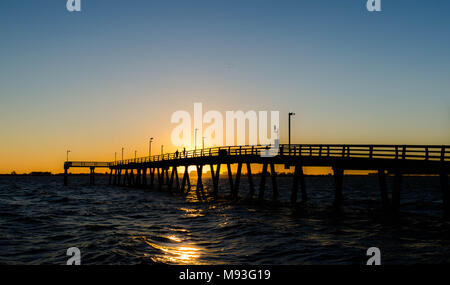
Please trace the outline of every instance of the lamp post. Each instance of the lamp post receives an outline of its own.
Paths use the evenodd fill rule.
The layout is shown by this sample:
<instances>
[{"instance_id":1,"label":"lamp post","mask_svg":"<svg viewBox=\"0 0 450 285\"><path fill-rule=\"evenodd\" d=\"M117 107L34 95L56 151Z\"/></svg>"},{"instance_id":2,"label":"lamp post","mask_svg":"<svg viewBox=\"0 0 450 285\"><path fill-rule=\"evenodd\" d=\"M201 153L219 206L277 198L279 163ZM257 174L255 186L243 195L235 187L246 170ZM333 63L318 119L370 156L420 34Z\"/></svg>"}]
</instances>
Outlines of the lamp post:
<instances>
[{"instance_id":1,"label":"lamp post","mask_svg":"<svg viewBox=\"0 0 450 285\"><path fill-rule=\"evenodd\" d=\"M162 156L164 152L163 151L163 147L165 146L161 145L161 154Z\"/></svg>"},{"instance_id":2,"label":"lamp post","mask_svg":"<svg viewBox=\"0 0 450 285\"><path fill-rule=\"evenodd\" d=\"M66 160L68 163L69 159L68 160L69 157L69 153L72 151L68 150L66 152Z\"/></svg>"},{"instance_id":3,"label":"lamp post","mask_svg":"<svg viewBox=\"0 0 450 285\"><path fill-rule=\"evenodd\" d=\"M197 134L198 128L196 128L194 129L195 133L195 151L197 148Z\"/></svg>"},{"instance_id":4,"label":"lamp post","mask_svg":"<svg viewBox=\"0 0 450 285\"><path fill-rule=\"evenodd\" d=\"M207 137L202 137L202 148L204 151L204 146L205 138Z\"/></svg>"},{"instance_id":5,"label":"lamp post","mask_svg":"<svg viewBox=\"0 0 450 285\"><path fill-rule=\"evenodd\" d=\"M289 112L288 121L288 130L289 134L288 135L289 153L290 155L291 149L291 116L293 116L296 114L292 112Z\"/></svg>"},{"instance_id":6,"label":"lamp post","mask_svg":"<svg viewBox=\"0 0 450 285\"><path fill-rule=\"evenodd\" d=\"M115 152L115 165L117 162L117 152Z\"/></svg>"},{"instance_id":7,"label":"lamp post","mask_svg":"<svg viewBox=\"0 0 450 285\"><path fill-rule=\"evenodd\" d=\"M153 137L149 139L149 159L151 156L151 146L153 139Z\"/></svg>"},{"instance_id":8,"label":"lamp post","mask_svg":"<svg viewBox=\"0 0 450 285\"><path fill-rule=\"evenodd\" d=\"M122 147L122 153L121 158L123 162L124 159L124 147Z\"/></svg>"},{"instance_id":9,"label":"lamp post","mask_svg":"<svg viewBox=\"0 0 450 285\"><path fill-rule=\"evenodd\" d=\"M137 158L137 150L135 150L135 162Z\"/></svg>"}]
</instances>

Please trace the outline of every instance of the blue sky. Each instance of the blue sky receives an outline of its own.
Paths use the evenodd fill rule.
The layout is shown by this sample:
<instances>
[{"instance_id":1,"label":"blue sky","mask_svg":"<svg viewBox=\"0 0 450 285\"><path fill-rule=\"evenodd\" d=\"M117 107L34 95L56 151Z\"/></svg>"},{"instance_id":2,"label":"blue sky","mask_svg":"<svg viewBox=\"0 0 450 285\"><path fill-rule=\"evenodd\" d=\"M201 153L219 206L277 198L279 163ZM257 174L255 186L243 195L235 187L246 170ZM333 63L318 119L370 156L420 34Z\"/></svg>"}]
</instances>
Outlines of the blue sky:
<instances>
[{"instance_id":1,"label":"blue sky","mask_svg":"<svg viewBox=\"0 0 450 285\"><path fill-rule=\"evenodd\" d=\"M320 1L263 1L259 0L219 1L82 0L82 13L66 12L66 0L1 0L0 5L0 85L1 154L0 172L16 169L35 169L45 161L47 168L56 169L64 158L66 149L71 148L75 157L81 159L109 159L124 145L144 153L148 136L154 136L170 150L170 115L177 110L192 110L194 102L203 102L205 110L280 110L282 117L281 137L286 140L286 117L289 110L297 113L293 123L295 143L367 143L450 144L450 30L450 1L400 0L382 0L382 13L368 13L364 0ZM28 166L16 164L17 157L32 157Z\"/></svg>"}]
</instances>

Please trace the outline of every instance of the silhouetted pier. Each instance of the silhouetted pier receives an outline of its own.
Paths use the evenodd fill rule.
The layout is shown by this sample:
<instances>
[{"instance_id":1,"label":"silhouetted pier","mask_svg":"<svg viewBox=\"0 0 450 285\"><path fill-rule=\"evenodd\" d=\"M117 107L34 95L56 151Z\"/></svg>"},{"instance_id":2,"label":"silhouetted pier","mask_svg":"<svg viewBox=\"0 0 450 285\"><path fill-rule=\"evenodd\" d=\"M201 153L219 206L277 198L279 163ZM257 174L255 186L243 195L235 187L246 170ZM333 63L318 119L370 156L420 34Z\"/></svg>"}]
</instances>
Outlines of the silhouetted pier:
<instances>
[{"instance_id":1,"label":"silhouetted pier","mask_svg":"<svg viewBox=\"0 0 450 285\"><path fill-rule=\"evenodd\" d=\"M250 199L255 195L255 185L251 169L251 165L262 165L262 171L259 178L258 199L263 201L267 177L271 177L272 189L272 195L275 200L278 196L277 176L275 165L283 165L287 168L293 167L294 171L290 198L292 203L296 203L299 189L301 190L301 201L307 201L308 197L304 176L303 167L332 167L335 182L334 197L334 206L340 206L343 201L343 184L344 170L360 170L377 171L380 185L380 198L385 209L391 209L395 212L399 210L400 203L402 178L403 174L434 174L439 176L443 198L443 204L446 215L450 215L450 198L448 180L448 175L450 171L450 146L420 145L292 145L280 145L278 155L271 157L261 157L261 151L267 151L267 147L261 146L241 146L219 147L178 152L113 162L66 162L64 166L65 170L64 182L67 186L68 169L72 167L88 167L91 171L90 179L91 185L95 183L95 168L110 168L109 184L145 187L162 189L164 185L170 191L185 192L191 189L188 167L196 166L197 179L196 190L203 190L203 166L209 166L213 185L213 195L217 196L220 190L219 183L220 170L222 166L227 168L229 188L232 199L238 199L242 167L246 166ZM394 175L391 197L389 197L386 175ZM237 164L236 172L233 176L231 165ZM183 168L183 172L179 174L177 168Z\"/></svg>"}]
</instances>

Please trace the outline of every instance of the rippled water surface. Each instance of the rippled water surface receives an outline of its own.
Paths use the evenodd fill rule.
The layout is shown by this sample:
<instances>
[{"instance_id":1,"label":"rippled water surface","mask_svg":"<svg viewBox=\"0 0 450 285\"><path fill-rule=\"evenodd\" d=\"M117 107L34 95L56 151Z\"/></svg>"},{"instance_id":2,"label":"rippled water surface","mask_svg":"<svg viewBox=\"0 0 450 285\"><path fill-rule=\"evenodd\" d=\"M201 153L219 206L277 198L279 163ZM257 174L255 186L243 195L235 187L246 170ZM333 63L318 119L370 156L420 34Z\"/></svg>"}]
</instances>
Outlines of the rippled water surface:
<instances>
[{"instance_id":1,"label":"rippled water surface","mask_svg":"<svg viewBox=\"0 0 450 285\"><path fill-rule=\"evenodd\" d=\"M2 176L0 180L0 264L65 264L67 247L77 247L81 250L82 264L342 264L364 264L367 259L365 255L367 248L375 246L381 249L383 263L450 263L450 224L442 220L439 177L405 177L402 193L402 213L398 220L382 214L376 177L346 176L344 180L345 207L338 213L332 208L333 177L307 177L306 181L310 200L294 207L288 204L292 179L279 177L280 199L272 202L270 184L266 189L266 202L261 205L253 201L242 199L236 202L230 201L226 196L229 192L225 177L220 180L222 197L214 202L208 194L211 188L210 180L205 182L206 194L196 193L195 188L188 195L175 194L154 190L106 186L106 177L99 177L97 186L87 186L88 176L70 177L70 186L62 187L62 177L48 177ZM248 187L243 178L240 194L243 198Z\"/></svg>"}]
</instances>

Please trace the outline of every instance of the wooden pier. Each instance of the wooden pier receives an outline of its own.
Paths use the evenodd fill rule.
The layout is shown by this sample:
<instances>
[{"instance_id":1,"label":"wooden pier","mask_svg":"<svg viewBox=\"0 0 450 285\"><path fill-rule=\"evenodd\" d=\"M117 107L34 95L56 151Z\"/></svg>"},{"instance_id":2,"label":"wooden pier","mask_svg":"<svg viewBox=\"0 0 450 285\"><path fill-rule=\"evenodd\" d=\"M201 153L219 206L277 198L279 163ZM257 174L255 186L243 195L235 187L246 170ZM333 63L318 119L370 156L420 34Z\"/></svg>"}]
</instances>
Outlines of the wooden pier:
<instances>
[{"instance_id":1,"label":"wooden pier","mask_svg":"<svg viewBox=\"0 0 450 285\"><path fill-rule=\"evenodd\" d=\"M436 174L440 179L441 188L443 195L443 206L445 215L450 217L450 197L448 181L448 175L450 171L450 146L422 145L293 145L280 145L278 155L271 157L262 157L260 152L268 149L264 146L234 146L192 150L114 162L67 162L63 165L65 170L64 185L68 183L68 169L72 167L87 167L91 169L90 182L95 184L95 168L101 167L110 169L109 178L109 184L116 185L145 187L162 189L166 187L169 191L184 192L191 190L191 185L188 169L191 165L196 167L197 181L197 191L203 191L203 166L209 166L213 187L213 195L217 196L220 190L219 183L219 175L222 166L226 166L231 197L236 200L239 196L239 192L242 168L246 166L250 198L254 196L256 190L251 169L252 165L258 165L262 166L259 183L258 194L258 199L263 201L266 183L269 176L272 184L272 196L275 200L278 196L277 176L275 165L284 165L286 169L293 167L292 185L290 197L292 203L297 203L299 188L301 192L301 201L307 201L308 197L304 176L303 167L332 167L335 180L334 199L334 205L340 207L344 200L343 186L344 170L360 170L377 171L379 180L380 197L383 207L396 213L400 208L402 176L406 174ZM394 175L391 199L389 196L386 175ZM232 166L237 163L236 174L232 174ZM183 173L178 173L179 168L183 169Z\"/></svg>"}]
</instances>

